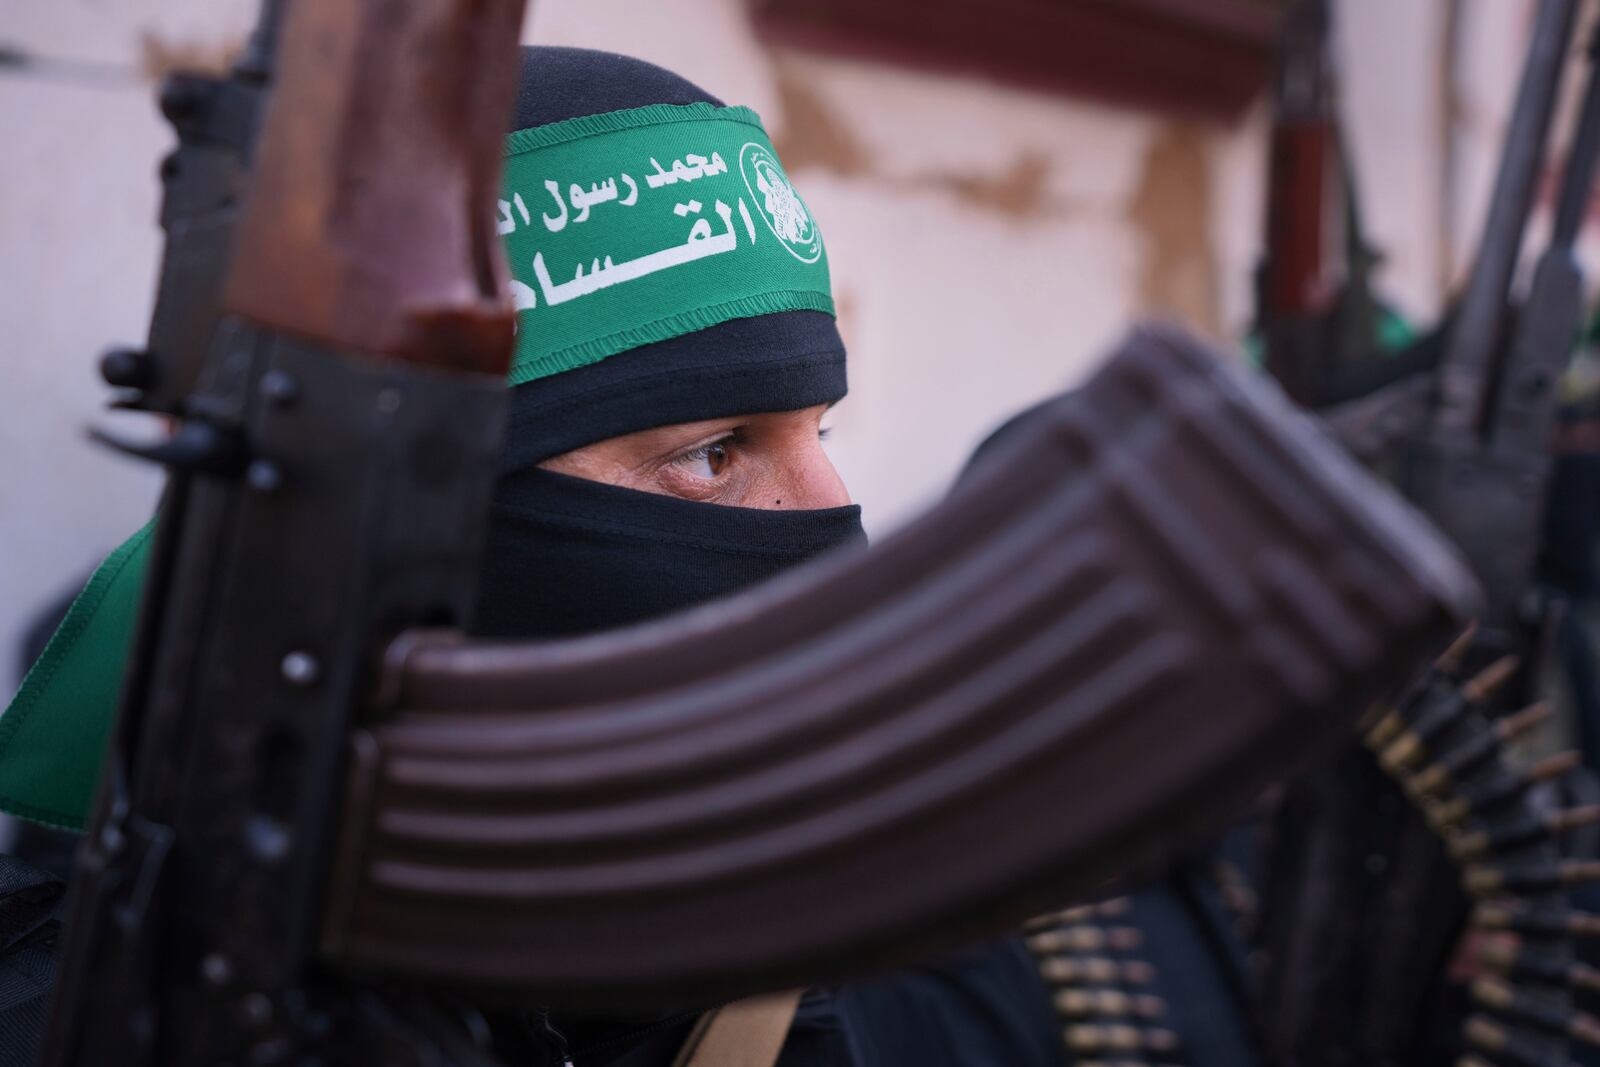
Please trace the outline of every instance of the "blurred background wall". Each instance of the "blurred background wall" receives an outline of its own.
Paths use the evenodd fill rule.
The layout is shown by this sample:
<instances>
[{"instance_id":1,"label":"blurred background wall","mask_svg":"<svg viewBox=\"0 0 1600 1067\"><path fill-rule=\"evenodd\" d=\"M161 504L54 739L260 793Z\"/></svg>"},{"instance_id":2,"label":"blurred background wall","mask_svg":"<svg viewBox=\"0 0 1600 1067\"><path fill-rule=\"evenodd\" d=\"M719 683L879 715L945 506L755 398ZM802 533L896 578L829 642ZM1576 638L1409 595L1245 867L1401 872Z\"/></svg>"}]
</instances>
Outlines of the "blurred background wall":
<instances>
[{"instance_id":1,"label":"blurred background wall","mask_svg":"<svg viewBox=\"0 0 1600 1067\"><path fill-rule=\"evenodd\" d=\"M956 59L852 39L850 27L807 26L805 0L536 0L526 39L628 52L680 71L721 97L759 109L826 236L852 367L852 396L834 412L831 450L878 535L941 493L974 445L1006 415L1080 378L1133 319L1169 315L1232 345L1248 329L1263 210L1266 108L1259 91L1219 107L1207 91L1241 78L1224 53L1197 50L1165 96L1139 90L1169 80L1161 57L1131 86L1075 87L1075 66L1050 68L1055 43L1013 26L1015 40L1048 57L1032 78L1008 78L1002 49L982 71ZM254 0L3 0L0 12L0 382L0 682L25 621L150 515L158 475L88 444L84 427L107 420L94 362L104 347L143 339L159 253L156 167L170 140L152 102L159 76L176 65L220 66L239 45L254 16ZM1474 241L1533 5L1523 0L1341 0L1335 10L1348 131L1371 236L1385 254L1379 288L1413 322L1433 317ZM1015 4L956 4L976 38L1002 32ZM1207 5L1169 0L1040 0L1034 4L1128 5L1148 12L1198 10ZM1254 7L1271 8L1273 0L1216 0L1239 16L1231 31L1249 44ZM1080 51L1073 63L1116 70L1128 56ZM1184 24L1151 13L1152 27L1182 36ZM892 5L919 31L928 28L914 5Z\"/></svg>"}]
</instances>

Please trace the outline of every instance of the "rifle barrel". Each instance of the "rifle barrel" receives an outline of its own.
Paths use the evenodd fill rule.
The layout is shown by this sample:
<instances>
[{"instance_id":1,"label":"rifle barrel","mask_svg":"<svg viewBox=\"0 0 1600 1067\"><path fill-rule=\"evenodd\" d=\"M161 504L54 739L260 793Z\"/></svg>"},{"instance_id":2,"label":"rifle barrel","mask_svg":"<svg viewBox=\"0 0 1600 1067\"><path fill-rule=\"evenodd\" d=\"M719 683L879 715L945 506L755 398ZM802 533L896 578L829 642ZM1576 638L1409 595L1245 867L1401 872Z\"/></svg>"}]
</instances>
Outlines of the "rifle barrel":
<instances>
[{"instance_id":1,"label":"rifle barrel","mask_svg":"<svg viewBox=\"0 0 1600 1067\"><path fill-rule=\"evenodd\" d=\"M1597 31L1590 48L1590 68L1578 122L1562 180L1551 239L1538 264L1510 346L1502 360L1492 370L1489 416L1483 436L1503 452L1538 457L1541 472L1556 409L1558 380L1569 358L1584 315L1583 271L1574 254L1574 244L1585 219L1592 193L1600 144L1600 66L1595 63L1600 36Z\"/></svg>"},{"instance_id":2,"label":"rifle barrel","mask_svg":"<svg viewBox=\"0 0 1600 1067\"><path fill-rule=\"evenodd\" d=\"M1477 434L1485 407L1492 357L1500 338L1509 289L1519 256L1526 222L1544 156L1544 148L1571 37L1578 0L1543 0L1539 9L1477 259L1458 312L1441 369L1439 403L1435 418L1435 430L1444 436Z\"/></svg>"},{"instance_id":3,"label":"rifle barrel","mask_svg":"<svg viewBox=\"0 0 1600 1067\"><path fill-rule=\"evenodd\" d=\"M1330 19L1326 0L1299 0L1287 13L1275 86L1274 119L1271 137L1265 256L1258 276L1258 309L1266 368L1295 401L1311 408L1319 404L1326 375L1322 366L1324 321L1337 293L1335 265L1330 262L1331 207L1343 199L1332 73L1328 45Z\"/></svg>"},{"instance_id":4,"label":"rifle barrel","mask_svg":"<svg viewBox=\"0 0 1600 1067\"><path fill-rule=\"evenodd\" d=\"M1596 160L1600 153L1600 62L1600 27L1596 28L1589 47L1590 70L1577 129L1568 156L1568 161L1559 198L1551 245L1571 248L1585 219L1592 192Z\"/></svg>"},{"instance_id":5,"label":"rifle barrel","mask_svg":"<svg viewBox=\"0 0 1600 1067\"><path fill-rule=\"evenodd\" d=\"M235 64L235 70L239 75L263 82L270 80L284 17L287 0L261 0L256 25L247 41L244 51Z\"/></svg>"}]
</instances>

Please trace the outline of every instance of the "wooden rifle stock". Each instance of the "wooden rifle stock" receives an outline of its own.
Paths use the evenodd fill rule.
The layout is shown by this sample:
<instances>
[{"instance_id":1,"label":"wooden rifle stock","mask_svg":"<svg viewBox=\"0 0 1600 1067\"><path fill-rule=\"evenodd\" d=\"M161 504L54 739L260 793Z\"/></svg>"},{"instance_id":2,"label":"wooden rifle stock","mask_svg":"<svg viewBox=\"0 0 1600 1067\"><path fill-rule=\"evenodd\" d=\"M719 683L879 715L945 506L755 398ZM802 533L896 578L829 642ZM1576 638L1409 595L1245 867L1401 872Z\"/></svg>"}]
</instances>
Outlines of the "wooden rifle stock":
<instances>
[{"instance_id":1,"label":"wooden rifle stock","mask_svg":"<svg viewBox=\"0 0 1600 1067\"><path fill-rule=\"evenodd\" d=\"M1286 13L1274 89L1274 114L1270 140L1264 258L1258 270L1257 319L1265 366L1294 401L1312 408L1321 400L1335 331L1328 328L1344 280L1334 249L1341 249L1339 221L1344 191L1329 44L1330 20L1327 0L1300 0Z\"/></svg>"},{"instance_id":2,"label":"wooden rifle stock","mask_svg":"<svg viewBox=\"0 0 1600 1067\"><path fill-rule=\"evenodd\" d=\"M334 347L387 358L503 376L509 366L514 326L500 241L493 226L506 119L517 76L516 50L523 5L519 0L429 0L421 3L385 4L372 0L312 1L291 5L278 87L268 115L224 300L227 310L254 323Z\"/></svg>"},{"instance_id":3,"label":"wooden rifle stock","mask_svg":"<svg viewBox=\"0 0 1600 1067\"><path fill-rule=\"evenodd\" d=\"M1325 0L1296 4L1287 15L1275 89L1276 105L1271 135L1266 232L1267 256L1263 271L1259 311L1265 322L1280 317L1312 317L1330 310L1338 279L1330 276L1331 248L1338 239L1337 227L1330 226L1330 206L1340 174L1331 67L1328 53L1329 17Z\"/></svg>"},{"instance_id":4,"label":"wooden rifle stock","mask_svg":"<svg viewBox=\"0 0 1600 1067\"><path fill-rule=\"evenodd\" d=\"M1057 401L928 516L866 554L826 561L739 599L631 630L558 644L473 643L448 634L409 634L391 647L373 723L357 731L324 942L329 958L345 965L609 1007L729 996L827 979L931 951L1143 869L1221 820L1347 724L1364 699L1401 682L1455 631L1472 605L1472 584L1442 541L1360 473L1283 401L1179 335L1141 330L1085 389Z\"/></svg>"}]
</instances>

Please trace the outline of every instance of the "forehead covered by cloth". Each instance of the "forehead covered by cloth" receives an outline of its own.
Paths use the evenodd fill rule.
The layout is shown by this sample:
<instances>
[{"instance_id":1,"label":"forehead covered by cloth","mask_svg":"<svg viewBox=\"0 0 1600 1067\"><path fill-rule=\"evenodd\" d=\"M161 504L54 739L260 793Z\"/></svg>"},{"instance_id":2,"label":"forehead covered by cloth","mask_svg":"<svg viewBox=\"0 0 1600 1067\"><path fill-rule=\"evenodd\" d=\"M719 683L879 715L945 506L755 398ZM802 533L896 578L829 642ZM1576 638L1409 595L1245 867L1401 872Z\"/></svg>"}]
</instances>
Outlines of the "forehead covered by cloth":
<instances>
[{"instance_id":1,"label":"forehead covered by cloth","mask_svg":"<svg viewBox=\"0 0 1600 1067\"><path fill-rule=\"evenodd\" d=\"M817 224L789 180L758 117L747 108L727 107L667 71L624 57L570 49L528 49L524 57L518 129L507 138L504 187L497 209L518 311L518 343L510 378L513 401L503 465L511 470L607 437L677 422L806 407L836 400L845 393L844 349L834 324L826 251Z\"/></svg>"}]
</instances>

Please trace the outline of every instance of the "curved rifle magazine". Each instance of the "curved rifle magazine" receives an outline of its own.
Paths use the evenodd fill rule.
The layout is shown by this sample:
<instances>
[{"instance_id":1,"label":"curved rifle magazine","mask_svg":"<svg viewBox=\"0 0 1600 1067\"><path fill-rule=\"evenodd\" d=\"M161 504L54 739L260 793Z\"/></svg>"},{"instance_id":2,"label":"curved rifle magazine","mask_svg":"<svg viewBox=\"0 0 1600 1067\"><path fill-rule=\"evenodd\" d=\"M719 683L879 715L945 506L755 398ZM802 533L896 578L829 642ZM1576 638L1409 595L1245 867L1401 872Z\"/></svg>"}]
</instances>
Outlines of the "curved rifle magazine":
<instances>
[{"instance_id":1,"label":"curved rifle magazine","mask_svg":"<svg viewBox=\"0 0 1600 1067\"><path fill-rule=\"evenodd\" d=\"M913 958L1001 928L1042 906L1098 894L1214 828L1348 724L1366 699L1402 683L1455 632L1474 606L1475 588L1445 542L1277 395L1175 332L1139 330L1086 386L1056 401L986 458L950 498L873 550L821 561L740 597L618 632L558 643L479 642L444 633L409 633L391 647L372 714L355 735L323 942L335 964L536 995L548 1001L606 1007L699 1002L828 979Z\"/></svg>"}]
</instances>

